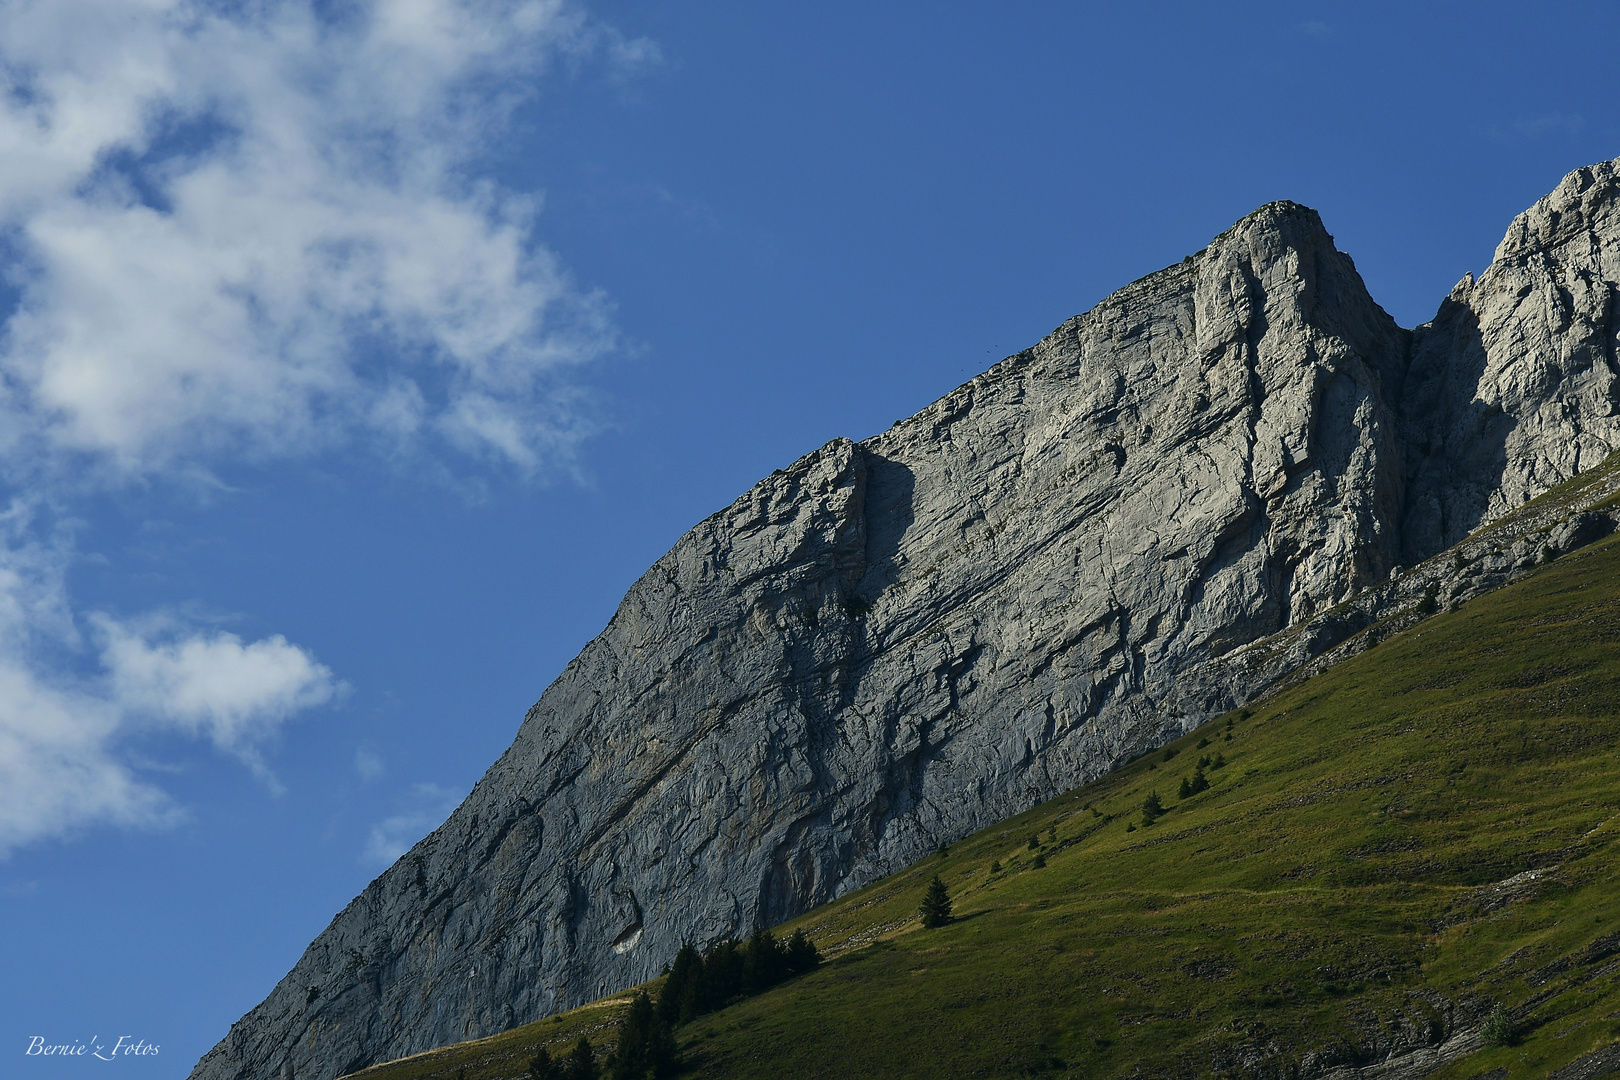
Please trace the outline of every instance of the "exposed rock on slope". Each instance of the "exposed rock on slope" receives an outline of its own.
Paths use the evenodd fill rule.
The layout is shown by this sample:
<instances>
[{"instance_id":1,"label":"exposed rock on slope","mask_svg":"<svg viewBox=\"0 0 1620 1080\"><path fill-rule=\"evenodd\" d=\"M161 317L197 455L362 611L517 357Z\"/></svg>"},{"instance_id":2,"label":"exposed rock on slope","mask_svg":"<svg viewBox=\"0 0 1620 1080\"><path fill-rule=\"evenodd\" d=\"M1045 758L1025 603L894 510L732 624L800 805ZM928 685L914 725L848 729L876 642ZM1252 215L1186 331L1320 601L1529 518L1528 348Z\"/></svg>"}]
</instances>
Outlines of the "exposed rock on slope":
<instances>
[{"instance_id":1,"label":"exposed rock on slope","mask_svg":"<svg viewBox=\"0 0 1620 1080\"><path fill-rule=\"evenodd\" d=\"M1617 222L1615 166L1581 170L1519 220L1481 281L1462 285L1414 339L1379 308L1310 209L1279 202L1256 211L1189 260L1135 283L892 430L860 444L836 439L694 528L631 589L608 627L567 668L526 717L515 742L448 822L369 886L310 947L287 978L198 1065L193 1077L323 1080L377 1061L502 1029L651 976L687 936L703 941L777 921L906 863L944 842L1103 772L1285 675L1359 626L1244 675L1194 678L1243 646L1314 618L1533 494L1597 462L1620 441L1613 405Z\"/></svg>"}]
</instances>

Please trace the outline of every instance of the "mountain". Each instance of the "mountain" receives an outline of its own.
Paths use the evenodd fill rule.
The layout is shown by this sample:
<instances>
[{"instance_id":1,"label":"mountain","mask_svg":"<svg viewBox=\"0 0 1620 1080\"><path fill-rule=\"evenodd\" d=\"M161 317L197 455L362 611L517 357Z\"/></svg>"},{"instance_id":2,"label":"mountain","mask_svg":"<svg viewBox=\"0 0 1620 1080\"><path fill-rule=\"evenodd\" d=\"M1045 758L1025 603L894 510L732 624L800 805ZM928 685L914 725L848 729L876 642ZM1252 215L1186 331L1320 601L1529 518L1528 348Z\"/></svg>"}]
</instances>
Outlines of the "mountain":
<instances>
[{"instance_id":1,"label":"mountain","mask_svg":"<svg viewBox=\"0 0 1620 1080\"><path fill-rule=\"evenodd\" d=\"M1611 536L1527 568L1511 584L1393 630L1390 616L1355 637L1377 647L1232 713L1108 775L968 837L778 928L809 933L829 958L820 969L676 1028L684 1075L713 1080L1018 1077L1187 1080L1596 1080L1620 1072L1620 892L1616 818L1620 802L1620 537ZM626 994L497 1035L370 1068L352 1080L515 1080L541 1047L560 1057L584 1034L605 1055L618 1041ZM1558 519L1620 519L1620 453L1415 571L1423 577L1558 533ZM935 874L949 887L956 918L941 929L922 928L918 907ZM1164 813L1145 824L1143 804L1156 791Z\"/></svg>"},{"instance_id":2,"label":"mountain","mask_svg":"<svg viewBox=\"0 0 1620 1080\"><path fill-rule=\"evenodd\" d=\"M891 430L858 444L840 438L772 476L688 533L633 586L606 629L573 660L526 716L514 742L446 823L372 883L310 946L291 972L191 1073L195 1080L324 1080L373 1063L511 1027L651 977L678 947L781 921L912 862L937 846L1099 776L1261 693L1334 651L1402 594L1409 566L1620 448L1614 291L1620 279L1620 161L1578 170L1518 220L1479 282L1464 278L1429 325L1405 332L1373 300L1312 209L1285 202L1262 207L1183 262L1132 284Z\"/></svg>"}]
</instances>

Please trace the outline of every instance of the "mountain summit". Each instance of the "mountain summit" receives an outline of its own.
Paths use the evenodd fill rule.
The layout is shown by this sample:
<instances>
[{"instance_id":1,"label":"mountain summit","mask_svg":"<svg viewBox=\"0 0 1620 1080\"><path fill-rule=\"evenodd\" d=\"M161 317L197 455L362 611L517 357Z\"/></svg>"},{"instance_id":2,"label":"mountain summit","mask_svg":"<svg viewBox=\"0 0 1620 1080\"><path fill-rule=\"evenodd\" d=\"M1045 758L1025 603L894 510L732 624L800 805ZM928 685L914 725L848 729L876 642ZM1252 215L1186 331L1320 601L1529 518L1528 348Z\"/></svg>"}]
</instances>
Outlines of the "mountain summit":
<instances>
[{"instance_id":1,"label":"mountain summit","mask_svg":"<svg viewBox=\"0 0 1620 1080\"><path fill-rule=\"evenodd\" d=\"M1313 619L1619 449L1620 160L1579 170L1514 222L1486 273L1462 279L1430 324L1406 332L1376 304L1313 210L1286 201L1259 208L1189 259L1130 285L889 431L860 443L837 439L767 479L689 532L632 587L611 621L528 711L515 741L447 822L368 886L309 947L292 971L192 1072L194 1080L324 1080L387 1059L505 1029L651 977L678 949L776 923L1107 771L1263 691L1287 671L1207 674L1235 651ZM1294 667L1338 643L1319 633Z\"/></svg>"}]
</instances>

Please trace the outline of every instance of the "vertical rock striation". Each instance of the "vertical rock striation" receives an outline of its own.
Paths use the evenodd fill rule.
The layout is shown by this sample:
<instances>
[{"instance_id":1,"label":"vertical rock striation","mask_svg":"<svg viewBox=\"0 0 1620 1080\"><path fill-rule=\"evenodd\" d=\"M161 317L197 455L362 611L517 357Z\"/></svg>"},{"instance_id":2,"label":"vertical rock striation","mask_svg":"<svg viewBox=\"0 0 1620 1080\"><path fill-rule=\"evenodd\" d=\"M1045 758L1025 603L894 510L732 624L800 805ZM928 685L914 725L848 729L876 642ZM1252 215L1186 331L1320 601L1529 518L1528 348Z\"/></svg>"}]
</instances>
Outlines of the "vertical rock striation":
<instances>
[{"instance_id":1,"label":"vertical rock striation","mask_svg":"<svg viewBox=\"0 0 1620 1080\"><path fill-rule=\"evenodd\" d=\"M1615 407L1615 282L1620 280L1620 216L1613 163L1577 172L1517 221L1481 280L1464 279L1428 326L1405 332L1373 301L1312 210L1286 202L1262 207L1184 262L1136 282L890 431L859 444L837 439L766 480L691 531L630 590L610 623L544 692L508 749L454 814L342 911L282 982L193 1071L194 1080L323 1080L386 1059L506 1028L651 977L688 937L701 943L781 920L903 865L947 841L1083 782L1236 704L1249 691L1229 681L1177 677L1318 614L1606 456L1620 441Z\"/></svg>"}]
</instances>

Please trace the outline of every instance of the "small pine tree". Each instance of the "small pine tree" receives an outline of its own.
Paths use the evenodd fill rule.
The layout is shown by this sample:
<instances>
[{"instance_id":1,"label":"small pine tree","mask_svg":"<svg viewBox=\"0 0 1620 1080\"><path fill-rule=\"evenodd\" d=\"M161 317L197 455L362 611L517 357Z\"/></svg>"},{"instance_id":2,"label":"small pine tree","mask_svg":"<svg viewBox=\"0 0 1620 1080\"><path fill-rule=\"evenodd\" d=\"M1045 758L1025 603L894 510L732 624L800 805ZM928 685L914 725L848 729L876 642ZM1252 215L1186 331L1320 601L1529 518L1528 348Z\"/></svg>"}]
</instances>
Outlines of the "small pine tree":
<instances>
[{"instance_id":1,"label":"small pine tree","mask_svg":"<svg viewBox=\"0 0 1620 1080\"><path fill-rule=\"evenodd\" d=\"M952 916L952 903L944 883L939 876L935 875L929 884L919 908L924 928L933 928L942 926L949 922Z\"/></svg>"},{"instance_id":2,"label":"small pine tree","mask_svg":"<svg viewBox=\"0 0 1620 1080\"><path fill-rule=\"evenodd\" d=\"M1217 753L1212 761L1210 765L1211 769L1217 769L1224 768L1227 763L1223 753Z\"/></svg>"},{"instance_id":3,"label":"small pine tree","mask_svg":"<svg viewBox=\"0 0 1620 1080\"><path fill-rule=\"evenodd\" d=\"M682 1002L694 980L701 973L702 958L690 943L684 943L670 966L668 977L660 991L657 1006L658 1015L667 1023L673 1025L682 1022Z\"/></svg>"},{"instance_id":4,"label":"small pine tree","mask_svg":"<svg viewBox=\"0 0 1620 1080\"><path fill-rule=\"evenodd\" d=\"M1166 746L1164 750L1162 759L1164 762L1168 762L1174 758L1179 751L1171 747Z\"/></svg>"},{"instance_id":5,"label":"small pine tree","mask_svg":"<svg viewBox=\"0 0 1620 1080\"><path fill-rule=\"evenodd\" d=\"M785 976L785 958L779 945L770 931L756 927L752 936L740 949L742 964L742 987L744 992L751 995L769 988Z\"/></svg>"},{"instance_id":6,"label":"small pine tree","mask_svg":"<svg viewBox=\"0 0 1620 1080\"><path fill-rule=\"evenodd\" d=\"M1208 789L1210 785L1208 780L1202 767L1199 767L1192 776L1190 784L1190 794L1196 794Z\"/></svg>"},{"instance_id":7,"label":"small pine tree","mask_svg":"<svg viewBox=\"0 0 1620 1080\"><path fill-rule=\"evenodd\" d=\"M1183 778L1180 782L1178 793L1178 798L1184 800L1190 797L1193 793L1193 789L1190 782L1187 778Z\"/></svg>"},{"instance_id":8,"label":"small pine tree","mask_svg":"<svg viewBox=\"0 0 1620 1080\"><path fill-rule=\"evenodd\" d=\"M1044 852L1039 852L1035 857L1032 864L1033 868L1038 869L1043 868L1047 865Z\"/></svg>"},{"instance_id":9,"label":"small pine tree","mask_svg":"<svg viewBox=\"0 0 1620 1080\"><path fill-rule=\"evenodd\" d=\"M1201 738L1197 745L1196 749L1202 749L1210 745L1210 741L1207 735Z\"/></svg>"},{"instance_id":10,"label":"small pine tree","mask_svg":"<svg viewBox=\"0 0 1620 1080\"><path fill-rule=\"evenodd\" d=\"M562 1072L559 1062L554 1061L545 1047L540 1047L534 1057L530 1059L527 1075L528 1080L561 1080Z\"/></svg>"},{"instance_id":11,"label":"small pine tree","mask_svg":"<svg viewBox=\"0 0 1620 1080\"><path fill-rule=\"evenodd\" d=\"M992 874L997 874L1001 872L1002 866L998 860L993 860L989 872Z\"/></svg>"},{"instance_id":12,"label":"small pine tree","mask_svg":"<svg viewBox=\"0 0 1620 1080\"><path fill-rule=\"evenodd\" d=\"M581 1036L568 1056L565 1060L566 1064L563 1073L564 1080L598 1080L598 1073L593 1047L586 1036Z\"/></svg>"},{"instance_id":13,"label":"small pine tree","mask_svg":"<svg viewBox=\"0 0 1620 1080\"><path fill-rule=\"evenodd\" d=\"M803 974L816 968L822 961L821 955L815 945L802 929L795 931L788 940L785 950L787 969L791 975Z\"/></svg>"},{"instance_id":14,"label":"small pine tree","mask_svg":"<svg viewBox=\"0 0 1620 1080\"><path fill-rule=\"evenodd\" d=\"M1143 821L1144 825L1149 825L1165 813L1165 808L1157 791L1152 791L1142 804Z\"/></svg>"},{"instance_id":15,"label":"small pine tree","mask_svg":"<svg viewBox=\"0 0 1620 1080\"><path fill-rule=\"evenodd\" d=\"M1136 831L1137 826L1133 823L1128 823L1126 829L1127 833Z\"/></svg>"},{"instance_id":16,"label":"small pine tree","mask_svg":"<svg viewBox=\"0 0 1620 1080\"><path fill-rule=\"evenodd\" d=\"M1027 844L1027 848L1030 850L1036 850L1040 845L1038 834L1031 834L1028 839Z\"/></svg>"},{"instance_id":17,"label":"small pine tree","mask_svg":"<svg viewBox=\"0 0 1620 1080\"><path fill-rule=\"evenodd\" d=\"M645 1080L648 1076L663 1077L673 1072L675 1064L675 1041L669 1026L659 1016L651 1000L645 992L639 992L633 1000L631 1006L619 1024L616 1051L607 1059L608 1074L611 1080Z\"/></svg>"}]
</instances>

